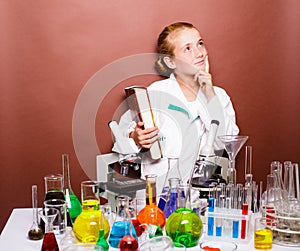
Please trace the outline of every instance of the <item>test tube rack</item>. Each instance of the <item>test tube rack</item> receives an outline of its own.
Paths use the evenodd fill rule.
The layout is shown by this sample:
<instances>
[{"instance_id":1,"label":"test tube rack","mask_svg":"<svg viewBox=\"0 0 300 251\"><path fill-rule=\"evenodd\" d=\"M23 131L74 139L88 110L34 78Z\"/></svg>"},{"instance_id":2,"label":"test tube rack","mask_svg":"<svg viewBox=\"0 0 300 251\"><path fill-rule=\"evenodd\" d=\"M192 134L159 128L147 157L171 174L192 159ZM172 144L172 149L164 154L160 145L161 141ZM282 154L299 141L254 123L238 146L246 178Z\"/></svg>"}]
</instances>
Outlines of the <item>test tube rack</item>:
<instances>
[{"instance_id":1,"label":"test tube rack","mask_svg":"<svg viewBox=\"0 0 300 251\"><path fill-rule=\"evenodd\" d=\"M237 243L248 243L252 237L251 235L253 231L252 232L253 227L250 225L251 221L252 211L248 211L248 215L242 214L242 210L238 209L231 209L215 208L213 212L206 211L205 214L206 227L204 233L205 239L219 240L224 239L236 242Z\"/></svg>"}]
</instances>

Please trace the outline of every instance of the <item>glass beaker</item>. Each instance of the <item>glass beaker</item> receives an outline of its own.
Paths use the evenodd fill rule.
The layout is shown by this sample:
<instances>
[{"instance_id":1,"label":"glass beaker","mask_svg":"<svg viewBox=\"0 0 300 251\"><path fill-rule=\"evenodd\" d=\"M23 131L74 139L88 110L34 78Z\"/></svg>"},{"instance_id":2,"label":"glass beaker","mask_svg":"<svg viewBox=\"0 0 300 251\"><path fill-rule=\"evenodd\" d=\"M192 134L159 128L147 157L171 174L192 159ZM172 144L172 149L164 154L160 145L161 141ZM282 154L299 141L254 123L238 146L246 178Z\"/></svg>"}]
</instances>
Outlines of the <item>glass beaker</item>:
<instances>
[{"instance_id":1,"label":"glass beaker","mask_svg":"<svg viewBox=\"0 0 300 251\"><path fill-rule=\"evenodd\" d=\"M166 218L163 212L156 204L156 178L157 176L153 174L149 174L151 175L146 175L146 206L141 210L137 216L137 218L140 224L145 224L148 226L147 228L149 232L150 237L153 237L159 235L163 235L162 230L166 223Z\"/></svg>"},{"instance_id":2,"label":"glass beaker","mask_svg":"<svg viewBox=\"0 0 300 251\"><path fill-rule=\"evenodd\" d=\"M103 216L100 210L99 191L99 187L97 182L93 181L82 181L81 184L82 209L81 213L76 219L73 226L73 229L75 236L79 242L88 243L93 243L95 244L98 239L99 235L99 231L101 224L101 217L104 217L104 235L107 239L109 232L110 228L108 220Z\"/></svg>"},{"instance_id":3,"label":"glass beaker","mask_svg":"<svg viewBox=\"0 0 300 251\"><path fill-rule=\"evenodd\" d=\"M59 251L59 249L55 235L53 231L52 226L54 220L58 214L59 213L57 209L53 208L46 208L39 211L39 214L42 220L44 221L45 225L45 232L42 245L41 251Z\"/></svg>"},{"instance_id":4,"label":"glass beaker","mask_svg":"<svg viewBox=\"0 0 300 251\"><path fill-rule=\"evenodd\" d=\"M256 220L255 218L254 229L254 245L255 249L262 250L271 250L272 248L272 238L273 240L272 234L272 230L267 227L267 225L269 221L269 219L265 218L257 218Z\"/></svg>"},{"instance_id":5,"label":"glass beaker","mask_svg":"<svg viewBox=\"0 0 300 251\"><path fill-rule=\"evenodd\" d=\"M63 177L63 190L65 199L67 203L68 211L70 215L72 222L74 222L76 218L81 212L82 211L81 204L78 198L73 191L71 187L70 175L69 160L69 155L67 154L63 154L62 157Z\"/></svg>"},{"instance_id":6,"label":"glass beaker","mask_svg":"<svg viewBox=\"0 0 300 251\"><path fill-rule=\"evenodd\" d=\"M131 235L130 232L131 227L132 228L131 223L132 225L129 213L129 197L124 195L122 195L117 197L117 210L115 219L110 232L109 241L110 246L117 248L119 247L119 243L121 239L125 236L127 236ZM132 236L135 240L137 237L134 227L132 230Z\"/></svg>"},{"instance_id":7,"label":"glass beaker","mask_svg":"<svg viewBox=\"0 0 300 251\"><path fill-rule=\"evenodd\" d=\"M44 177L45 185L45 196L44 201L52 199L60 199L65 200L64 194L63 191L63 176L60 174L49 174L51 175L47 175Z\"/></svg>"}]
</instances>

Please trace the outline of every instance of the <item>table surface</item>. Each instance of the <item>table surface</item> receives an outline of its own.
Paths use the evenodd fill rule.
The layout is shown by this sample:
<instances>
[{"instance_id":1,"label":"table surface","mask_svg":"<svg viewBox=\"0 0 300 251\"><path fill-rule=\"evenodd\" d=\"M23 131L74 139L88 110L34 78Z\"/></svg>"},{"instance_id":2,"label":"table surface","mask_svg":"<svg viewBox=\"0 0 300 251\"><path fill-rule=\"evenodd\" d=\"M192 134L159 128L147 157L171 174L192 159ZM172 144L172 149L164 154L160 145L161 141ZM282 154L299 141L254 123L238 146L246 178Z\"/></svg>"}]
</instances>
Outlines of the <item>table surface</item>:
<instances>
[{"instance_id":1,"label":"table surface","mask_svg":"<svg viewBox=\"0 0 300 251\"><path fill-rule=\"evenodd\" d=\"M40 251L42 244L42 240L36 241L32 241L27 238L27 233L30 228L32 224L32 208L15 208L12 212L1 234L0 239L0 249L4 251L15 251L19 250L26 251ZM299 250L299 247L284 247L286 246L273 245L272 251L294 251ZM246 244L238 244L238 250L245 251L250 251L255 250L253 246L253 239ZM187 248L187 251L200 251L200 247L195 247L193 248ZM110 248L110 251L114 251L119 249ZM60 240L58 236L58 245Z\"/></svg>"}]
</instances>

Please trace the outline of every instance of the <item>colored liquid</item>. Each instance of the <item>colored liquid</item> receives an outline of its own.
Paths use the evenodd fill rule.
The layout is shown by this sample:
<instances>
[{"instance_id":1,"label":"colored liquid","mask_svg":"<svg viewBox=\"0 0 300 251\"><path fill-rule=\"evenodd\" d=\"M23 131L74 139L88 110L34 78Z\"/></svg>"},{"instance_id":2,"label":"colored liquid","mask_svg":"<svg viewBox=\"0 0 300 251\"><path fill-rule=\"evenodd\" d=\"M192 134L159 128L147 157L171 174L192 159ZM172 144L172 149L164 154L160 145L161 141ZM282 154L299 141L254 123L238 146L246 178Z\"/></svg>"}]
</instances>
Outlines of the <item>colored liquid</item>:
<instances>
[{"instance_id":1,"label":"colored liquid","mask_svg":"<svg viewBox=\"0 0 300 251\"><path fill-rule=\"evenodd\" d=\"M168 200L167 201L164 211L164 213L167 219L177 208L177 203L178 193L176 192L171 192Z\"/></svg>"},{"instance_id":2,"label":"colored liquid","mask_svg":"<svg viewBox=\"0 0 300 251\"><path fill-rule=\"evenodd\" d=\"M111 247L118 248L119 244L119 243L124 236L129 235L130 223L131 222L125 221L115 221L113 225L110 234L109 239L109 243ZM132 228L132 234L134 238L137 238L137 236L134 228Z\"/></svg>"},{"instance_id":3,"label":"colored liquid","mask_svg":"<svg viewBox=\"0 0 300 251\"><path fill-rule=\"evenodd\" d=\"M132 219L132 223L135 229L135 231L138 237L142 235L146 228L146 225L145 227L141 225L137 219Z\"/></svg>"},{"instance_id":4,"label":"colored liquid","mask_svg":"<svg viewBox=\"0 0 300 251\"><path fill-rule=\"evenodd\" d=\"M257 230L255 231L254 240L254 246L256 249L263 250L267 250L272 249L272 231L268 229L264 229L262 230Z\"/></svg>"},{"instance_id":5,"label":"colored liquid","mask_svg":"<svg viewBox=\"0 0 300 251\"><path fill-rule=\"evenodd\" d=\"M166 218L162 210L159 209L156 205L157 204L152 204L150 205L146 205L140 212L137 216L138 221L142 224L150 224L158 226L158 225L162 228L165 226L166 222Z\"/></svg>"},{"instance_id":6,"label":"colored liquid","mask_svg":"<svg viewBox=\"0 0 300 251\"><path fill-rule=\"evenodd\" d=\"M59 249L55 236L53 232L49 232L45 234L44 237L42 246L41 251L59 251Z\"/></svg>"},{"instance_id":7,"label":"colored liquid","mask_svg":"<svg viewBox=\"0 0 300 251\"><path fill-rule=\"evenodd\" d=\"M65 199L67 203L68 211L72 220L73 223L77 217L82 211L81 203L80 202L76 195L74 194L69 193L68 190L66 190Z\"/></svg>"},{"instance_id":8,"label":"colored liquid","mask_svg":"<svg viewBox=\"0 0 300 251\"><path fill-rule=\"evenodd\" d=\"M137 251L138 249L138 244L137 240L132 236L128 235L126 236L125 236L121 239L119 243L119 247L120 251Z\"/></svg>"},{"instance_id":9,"label":"colored liquid","mask_svg":"<svg viewBox=\"0 0 300 251\"><path fill-rule=\"evenodd\" d=\"M31 229L28 233L28 238L31 240L38 240L42 239L44 234L43 233L42 229L40 228L36 228L38 229Z\"/></svg>"},{"instance_id":10,"label":"colored liquid","mask_svg":"<svg viewBox=\"0 0 300 251\"><path fill-rule=\"evenodd\" d=\"M102 215L99 209L99 201L97 200L87 200L82 202L82 212L76 219L73 226L73 230L76 238L81 242L86 243L94 243L98 240L99 234L99 230L101 227L101 217L104 217L104 234L105 238L107 238L110 230L109 223L106 217L102 216Z\"/></svg>"},{"instance_id":11,"label":"colored liquid","mask_svg":"<svg viewBox=\"0 0 300 251\"><path fill-rule=\"evenodd\" d=\"M202 233L202 222L199 216L192 210L188 208L178 208L175 212L171 214L167 221L166 228L166 234L172 239L174 243L178 243L182 244L186 247L193 247L197 245Z\"/></svg>"}]
</instances>

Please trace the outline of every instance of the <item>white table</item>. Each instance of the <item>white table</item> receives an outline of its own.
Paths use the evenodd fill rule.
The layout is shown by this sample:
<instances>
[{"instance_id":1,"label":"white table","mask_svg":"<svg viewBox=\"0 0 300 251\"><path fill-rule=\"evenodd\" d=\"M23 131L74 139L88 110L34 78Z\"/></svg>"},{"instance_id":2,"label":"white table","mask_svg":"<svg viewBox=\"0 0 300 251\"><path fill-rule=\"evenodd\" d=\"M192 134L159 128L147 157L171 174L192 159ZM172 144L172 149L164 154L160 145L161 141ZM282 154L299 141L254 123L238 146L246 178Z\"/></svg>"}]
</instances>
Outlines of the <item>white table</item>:
<instances>
[{"instance_id":1,"label":"white table","mask_svg":"<svg viewBox=\"0 0 300 251\"><path fill-rule=\"evenodd\" d=\"M20 251L18 250L26 251L40 251L42 244L42 240L36 241L32 241L27 238L27 233L30 228L32 224L32 209L28 208L15 208L12 212L1 234L0 239L0 251ZM253 246L253 239L247 244L238 244L238 250L245 251L251 251L255 250ZM299 251L299 246L298 248L288 247L273 245L272 251ZM200 247L195 247L193 248L188 248L187 251L200 251ZM110 248L110 251L114 251L118 249ZM58 241L59 244L59 238Z\"/></svg>"}]
</instances>

